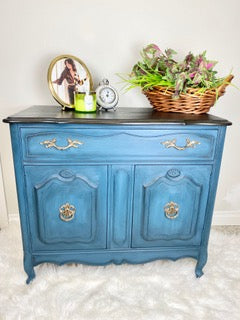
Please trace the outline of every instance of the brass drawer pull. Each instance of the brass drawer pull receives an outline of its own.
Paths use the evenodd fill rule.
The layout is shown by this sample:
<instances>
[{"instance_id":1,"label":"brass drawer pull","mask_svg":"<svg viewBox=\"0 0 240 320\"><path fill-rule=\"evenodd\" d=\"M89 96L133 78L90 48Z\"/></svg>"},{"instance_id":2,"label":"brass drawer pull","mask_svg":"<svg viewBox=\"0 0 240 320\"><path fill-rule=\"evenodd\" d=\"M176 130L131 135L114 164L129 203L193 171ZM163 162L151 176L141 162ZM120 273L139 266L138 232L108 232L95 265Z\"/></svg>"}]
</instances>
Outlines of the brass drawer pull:
<instances>
[{"instance_id":1,"label":"brass drawer pull","mask_svg":"<svg viewBox=\"0 0 240 320\"><path fill-rule=\"evenodd\" d=\"M53 140L46 140L42 142L39 143L47 148L56 148L58 150L64 150L68 149L72 147L73 148L78 148L78 145L82 145L83 143L83 142L76 140L72 140L68 138L67 140L68 144L67 146L57 146L56 143L57 139L55 138L51 139Z\"/></svg>"},{"instance_id":2,"label":"brass drawer pull","mask_svg":"<svg viewBox=\"0 0 240 320\"><path fill-rule=\"evenodd\" d=\"M167 203L164 207L165 216L170 219L174 219L178 217L179 212L179 208L178 204L173 202L172 200L171 202Z\"/></svg>"},{"instance_id":3,"label":"brass drawer pull","mask_svg":"<svg viewBox=\"0 0 240 320\"><path fill-rule=\"evenodd\" d=\"M195 148L196 146L196 145L200 144L200 142L192 140L192 141L188 138L186 138L186 145L181 147L182 146L177 146L176 143L176 139L164 141L165 142L160 142L167 148L174 148L178 150L184 150L188 148Z\"/></svg>"},{"instance_id":4,"label":"brass drawer pull","mask_svg":"<svg viewBox=\"0 0 240 320\"><path fill-rule=\"evenodd\" d=\"M74 217L76 210L76 208L72 205L68 203L67 203L63 205L59 208L60 215L59 215L61 220L66 221L66 222L71 221Z\"/></svg>"}]
</instances>

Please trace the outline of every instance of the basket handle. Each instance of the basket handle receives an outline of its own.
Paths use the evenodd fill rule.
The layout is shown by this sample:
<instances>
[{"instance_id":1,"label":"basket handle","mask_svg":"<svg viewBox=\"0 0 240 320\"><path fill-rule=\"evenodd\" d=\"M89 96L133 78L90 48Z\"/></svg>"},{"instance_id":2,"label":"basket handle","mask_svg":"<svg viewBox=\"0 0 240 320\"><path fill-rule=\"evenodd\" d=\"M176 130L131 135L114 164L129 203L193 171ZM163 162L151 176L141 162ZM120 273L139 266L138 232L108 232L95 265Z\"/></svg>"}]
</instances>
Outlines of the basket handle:
<instances>
[{"instance_id":1,"label":"basket handle","mask_svg":"<svg viewBox=\"0 0 240 320\"><path fill-rule=\"evenodd\" d=\"M231 74L227 76L223 82L221 86L220 85L217 91L220 93L220 92L224 92L226 87L230 84L231 80L235 77Z\"/></svg>"}]
</instances>

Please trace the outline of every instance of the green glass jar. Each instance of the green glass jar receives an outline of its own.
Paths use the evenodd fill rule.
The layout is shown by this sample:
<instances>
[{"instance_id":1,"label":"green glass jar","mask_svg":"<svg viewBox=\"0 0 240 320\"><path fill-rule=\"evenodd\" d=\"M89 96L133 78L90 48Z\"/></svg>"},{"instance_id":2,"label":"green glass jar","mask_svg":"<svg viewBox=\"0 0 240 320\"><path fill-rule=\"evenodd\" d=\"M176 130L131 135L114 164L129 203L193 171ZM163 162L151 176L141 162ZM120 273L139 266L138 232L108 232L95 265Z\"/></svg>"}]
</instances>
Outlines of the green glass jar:
<instances>
[{"instance_id":1,"label":"green glass jar","mask_svg":"<svg viewBox=\"0 0 240 320\"><path fill-rule=\"evenodd\" d=\"M76 92L74 94L74 105L75 111L80 112L87 113L96 112L96 92L90 92L89 94Z\"/></svg>"}]
</instances>

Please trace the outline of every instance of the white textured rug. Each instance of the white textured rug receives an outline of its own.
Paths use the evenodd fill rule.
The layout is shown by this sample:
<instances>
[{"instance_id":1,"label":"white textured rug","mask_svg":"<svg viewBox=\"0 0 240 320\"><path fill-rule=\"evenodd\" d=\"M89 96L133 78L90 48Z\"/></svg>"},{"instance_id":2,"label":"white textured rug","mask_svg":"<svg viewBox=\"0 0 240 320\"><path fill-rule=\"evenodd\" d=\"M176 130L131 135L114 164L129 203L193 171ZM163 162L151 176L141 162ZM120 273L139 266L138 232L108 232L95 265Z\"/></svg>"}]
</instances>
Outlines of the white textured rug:
<instances>
[{"instance_id":1,"label":"white textured rug","mask_svg":"<svg viewBox=\"0 0 240 320\"><path fill-rule=\"evenodd\" d=\"M19 222L11 222L9 227L0 231L0 320L32 320L36 319L47 320L129 320L194 320L240 320L240 233L230 234L223 231L212 230L210 240L208 262L204 269L205 273L202 278L196 279L194 274L195 260L189 259L183 259L175 262L167 261L158 261L141 265L129 265L100 267L67 265L59 267L49 264L44 264L35 268L36 277L30 285L25 285L26 275L23 270L22 261L22 252Z\"/></svg>"}]
</instances>

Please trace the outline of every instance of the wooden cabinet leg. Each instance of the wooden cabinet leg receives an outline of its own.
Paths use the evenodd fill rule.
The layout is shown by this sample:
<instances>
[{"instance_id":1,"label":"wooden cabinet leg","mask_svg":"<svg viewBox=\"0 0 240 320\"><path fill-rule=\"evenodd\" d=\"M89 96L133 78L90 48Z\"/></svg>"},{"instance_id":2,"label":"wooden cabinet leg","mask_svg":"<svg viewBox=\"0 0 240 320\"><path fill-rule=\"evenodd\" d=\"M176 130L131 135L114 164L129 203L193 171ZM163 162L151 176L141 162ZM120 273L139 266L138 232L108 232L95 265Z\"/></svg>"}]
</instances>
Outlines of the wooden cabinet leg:
<instances>
[{"instance_id":1,"label":"wooden cabinet leg","mask_svg":"<svg viewBox=\"0 0 240 320\"><path fill-rule=\"evenodd\" d=\"M35 274L33 266L32 255L29 253L25 252L24 255L24 269L28 276L28 277L26 281L27 285L28 284L35 278Z\"/></svg>"},{"instance_id":2,"label":"wooden cabinet leg","mask_svg":"<svg viewBox=\"0 0 240 320\"><path fill-rule=\"evenodd\" d=\"M204 274L202 270L204 267L207 261L207 257L208 257L207 253L207 249L205 248L201 250L199 254L198 260L195 270L196 277L198 278L202 276Z\"/></svg>"}]
</instances>

